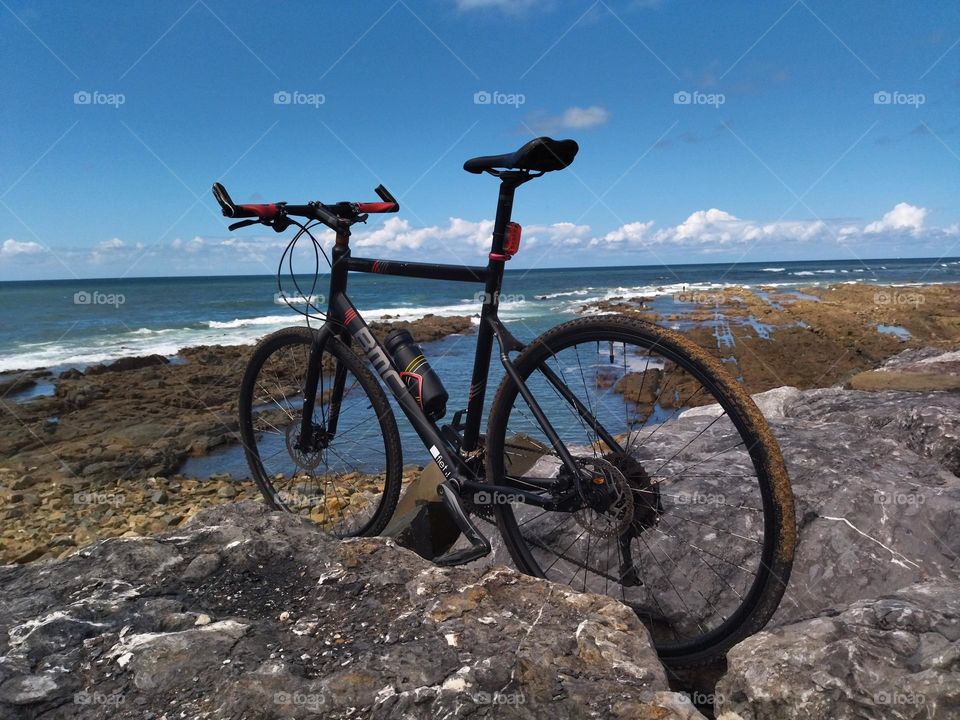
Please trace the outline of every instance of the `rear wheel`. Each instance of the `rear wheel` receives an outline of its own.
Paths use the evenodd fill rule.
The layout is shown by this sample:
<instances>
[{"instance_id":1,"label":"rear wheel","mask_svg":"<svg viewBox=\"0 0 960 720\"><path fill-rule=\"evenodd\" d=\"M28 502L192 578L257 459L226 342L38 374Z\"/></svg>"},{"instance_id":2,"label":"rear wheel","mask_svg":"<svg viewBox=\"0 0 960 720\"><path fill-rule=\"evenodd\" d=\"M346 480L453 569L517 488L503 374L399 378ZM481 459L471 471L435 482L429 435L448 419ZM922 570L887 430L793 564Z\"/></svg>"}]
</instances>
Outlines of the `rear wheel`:
<instances>
[{"instance_id":1,"label":"rear wheel","mask_svg":"<svg viewBox=\"0 0 960 720\"><path fill-rule=\"evenodd\" d=\"M544 498L567 498L561 512L545 510L510 494L497 498L493 511L507 547L519 570L588 591L612 595L632 608L649 629L662 660L677 668L713 662L738 641L762 628L776 610L789 576L796 538L793 500L779 448L753 401L713 358L678 334L625 316L576 319L552 329L530 344L514 361L518 371L576 461L576 475L567 470L511 380L503 380L492 403L487 432L487 475L489 482L536 492ZM566 387L609 434L608 439L569 402Z\"/></svg>"},{"instance_id":2,"label":"rear wheel","mask_svg":"<svg viewBox=\"0 0 960 720\"><path fill-rule=\"evenodd\" d=\"M325 344L313 415L314 445L308 452L301 449L300 436L306 371L312 343L318 331L302 327L283 329L262 339L254 351L242 381L240 403L240 428L248 465L269 506L307 516L335 536L375 535L383 530L395 509L401 488L402 459L401 442L392 410L381 387L362 361L348 346L332 336ZM328 432L332 409L341 393L336 431ZM340 393L334 392L339 378Z\"/></svg>"}]
</instances>

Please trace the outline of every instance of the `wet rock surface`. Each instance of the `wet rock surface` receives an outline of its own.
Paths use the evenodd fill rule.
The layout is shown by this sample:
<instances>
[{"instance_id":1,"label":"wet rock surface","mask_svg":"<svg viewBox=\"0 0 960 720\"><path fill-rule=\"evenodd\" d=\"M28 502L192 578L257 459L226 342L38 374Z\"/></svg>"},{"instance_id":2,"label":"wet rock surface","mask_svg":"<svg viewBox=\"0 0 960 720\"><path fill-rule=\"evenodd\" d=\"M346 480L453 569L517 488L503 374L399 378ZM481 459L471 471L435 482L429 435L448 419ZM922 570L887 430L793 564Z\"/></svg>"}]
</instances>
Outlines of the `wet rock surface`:
<instances>
[{"instance_id":1,"label":"wet rock surface","mask_svg":"<svg viewBox=\"0 0 960 720\"><path fill-rule=\"evenodd\" d=\"M669 692L664 673L636 616L616 601L528 578L502 567L478 571L440 569L383 539L332 542L307 522L287 514L267 512L259 503L243 503L203 512L177 532L156 537L103 540L64 560L0 568L4 602L0 610L0 716L25 718L326 717L418 718L423 717L700 718L684 696Z\"/></svg>"},{"instance_id":2,"label":"wet rock surface","mask_svg":"<svg viewBox=\"0 0 960 720\"><path fill-rule=\"evenodd\" d=\"M655 309L655 298L630 297L590 303L582 309L586 312L621 312L674 328L723 361L752 394L783 386L808 389L849 383L871 383L870 389L931 390L960 388L958 379L927 372L925 382L894 381L897 374L889 373L880 378L865 375L904 349L955 350L960 344L960 289L952 285L892 286L857 283L789 289L775 286L717 288L676 293L673 298L677 306L666 312Z\"/></svg>"}]
</instances>

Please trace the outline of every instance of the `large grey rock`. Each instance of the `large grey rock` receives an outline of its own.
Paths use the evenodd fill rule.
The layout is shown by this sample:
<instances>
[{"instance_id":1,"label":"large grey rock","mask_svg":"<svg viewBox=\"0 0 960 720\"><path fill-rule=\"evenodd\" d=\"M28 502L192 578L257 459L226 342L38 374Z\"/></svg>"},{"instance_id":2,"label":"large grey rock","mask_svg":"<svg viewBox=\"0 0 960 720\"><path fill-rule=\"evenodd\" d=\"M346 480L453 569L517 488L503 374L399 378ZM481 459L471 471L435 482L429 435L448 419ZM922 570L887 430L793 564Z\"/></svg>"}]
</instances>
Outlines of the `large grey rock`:
<instances>
[{"instance_id":1,"label":"large grey rock","mask_svg":"<svg viewBox=\"0 0 960 720\"><path fill-rule=\"evenodd\" d=\"M723 720L826 718L833 720L887 719L947 720L960 717L960 583L935 582L915 585L875 599L857 601L842 611L825 612L814 618L764 632L739 643L728 655L729 669L716 688L717 706Z\"/></svg>"},{"instance_id":2,"label":"large grey rock","mask_svg":"<svg viewBox=\"0 0 960 720\"><path fill-rule=\"evenodd\" d=\"M780 387L755 397L780 443L795 496L798 533L796 557L788 590L772 623L776 625L811 617L824 608L840 607L860 599L873 598L916 582L931 580L960 581L960 395L953 393L864 392L837 388L803 391ZM685 448L678 460L707 476L693 480L677 478L674 492L715 494L729 504L757 505L746 488L723 482L724 477L753 474L745 456L710 455L732 435L726 421L710 425L721 414L717 405L690 409L641 451L652 457L671 457L677 448ZM736 512L726 518L719 507L707 504L682 507L682 513L704 524L689 537L722 558L736 557L745 567L755 567L756 555L743 554L730 530L748 536L747 527L736 527ZM685 572L674 574L675 597L703 594L709 599L722 598L723 584L697 569L703 565L694 554L685 556Z\"/></svg>"},{"instance_id":3,"label":"large grey rock","mask_svg":"<svg viewBox=\"0 0 960 720\"><path fill-rule=\"evenodd\" d=\"M671 692L645 630L631 611L614 600L519 575L508 568L440 569L384 539L332 542L310 524L287 514L268 512L257 502L207 510L174 535L101 541L64 560L0 569L0 717L35 718L271 718L275 717L372 718L702 718L683 696Z\"/></svg>"},{"instance_id":4,"label":"large grey rock","mask_svg":"<svg viewBox=\"0 0 960 720\"><path fill-rule=\"evenodd\" d=\"M953 393L878 393L830 389L804 392L785 404L784 415L770 419L783 450L796 497L800 529L796 561L790 586L774 622L779 624L809 617L824 608L843 606L860 599L872 598L924 580L960 581L960 479L956 476L960 422L960 396Z\"/></svg>"}]
</instances>

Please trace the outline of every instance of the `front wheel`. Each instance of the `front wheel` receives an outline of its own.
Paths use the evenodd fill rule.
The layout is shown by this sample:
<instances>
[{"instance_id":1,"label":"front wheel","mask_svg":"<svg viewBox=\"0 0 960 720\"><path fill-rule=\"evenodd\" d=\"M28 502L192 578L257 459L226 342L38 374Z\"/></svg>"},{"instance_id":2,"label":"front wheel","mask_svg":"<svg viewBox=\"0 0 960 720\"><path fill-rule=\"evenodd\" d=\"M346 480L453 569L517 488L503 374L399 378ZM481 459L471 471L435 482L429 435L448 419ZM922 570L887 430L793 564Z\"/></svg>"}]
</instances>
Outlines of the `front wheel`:
<instances>
[{"instance_id":1,"label":"front wheel","mask_svg":"<svg viewBox=\"0 0 960 720\"><path fill-rule=\"evenodd\" d=\"M500 493L493 511L507 548L520 571L591 592L611 595L631 607L648 628L661 658L672 667L690 667L715 661L733 645L763 627L776 610L790 575L796 537L793 498L779 448L755 403L715 360L677 333L629 317L605 316L568 321L537 338L514 359L515 367L576 463L575 473L564 464L513 382L505 378L494 397L488 422L486 471L489 483L521 489L557 503L552 510L523 502L524 495Z\"/></svg>"},{"instance_id":2,"label":"front wheel","mask_svg":"<svg viewBox=\"0 0 960 720\"><path fill-rule=\"evenodd\" d=\"M301 433L305 380L311 348L318 331L304 327L283 328L261 340L256 347L244 375L239 403L241 436L249 468L268 505L307 516L333 536L377 535L384 529L396 506L401 488L402 462L401 441L392 410L382 388L361 359L339 339L330 336L324 347L312 421L312 436L302 443Z\"/></svg>"}]
</instances>

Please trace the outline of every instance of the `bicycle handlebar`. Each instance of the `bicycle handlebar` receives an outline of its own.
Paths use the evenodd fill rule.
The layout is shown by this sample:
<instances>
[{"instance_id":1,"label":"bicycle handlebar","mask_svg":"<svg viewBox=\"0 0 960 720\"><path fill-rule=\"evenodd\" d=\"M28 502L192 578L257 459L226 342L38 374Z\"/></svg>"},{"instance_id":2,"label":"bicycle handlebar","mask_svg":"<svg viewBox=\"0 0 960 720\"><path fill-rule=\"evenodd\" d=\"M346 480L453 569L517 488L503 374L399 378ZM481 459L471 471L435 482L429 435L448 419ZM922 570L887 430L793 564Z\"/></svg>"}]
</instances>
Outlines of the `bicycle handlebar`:
<instances>
[{"instance_id":1,"label":"bicycle handlebar","mask_svg":"<svg viewBox=\"0 0 960 720\"><path fill-rule=\"evenodd\" d=\"M368 213L399 212L399 204L389 191L381 184L374 190L383 202L356 203L352 202L340 202L333 205L325 205L319 202L312 202L305 205L293 205L282 202L263 204L235 204L223 185L219 183L214 183L212 189L224 216L230 218L257 218L231 224L231 230L257 223L272 224L276 222L275 228L279 231L285 229L289 223L278 222L282 217L292 215L318 221L337 231L356 222L364 222Z\"/></svg>"}]
</instances>

